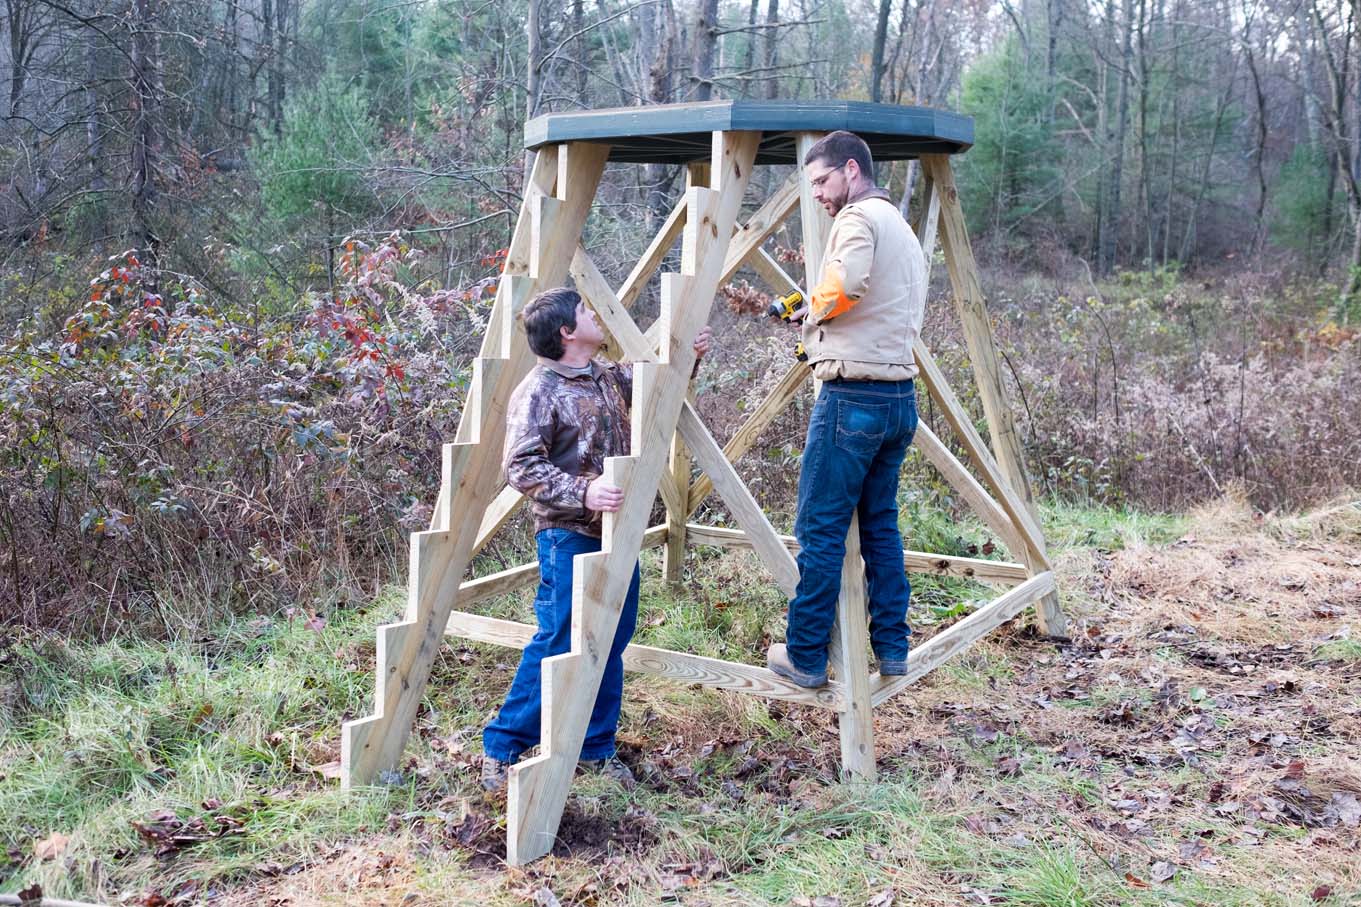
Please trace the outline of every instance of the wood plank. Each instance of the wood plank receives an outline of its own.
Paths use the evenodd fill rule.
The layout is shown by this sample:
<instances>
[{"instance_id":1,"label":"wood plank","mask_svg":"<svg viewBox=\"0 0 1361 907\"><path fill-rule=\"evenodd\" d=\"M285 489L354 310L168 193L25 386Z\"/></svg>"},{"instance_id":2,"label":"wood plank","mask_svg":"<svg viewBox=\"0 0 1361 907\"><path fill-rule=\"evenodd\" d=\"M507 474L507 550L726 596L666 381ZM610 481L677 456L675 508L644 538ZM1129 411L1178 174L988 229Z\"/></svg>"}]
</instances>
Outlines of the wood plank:
<instances>
[{"instance_id":1,"label":"wood plank","mask_svg":"<svg viewBox=\"0 0 1361 907\"><path fill-rule=\"evenodd\" d=\"M928 282L937 239L940 209L940 198L934 182L923 165L921 177L923 183L922 192L923 203L918 217L912 226L922 248L927 266Z\"/></svg>"},{"instance_id":2,"label":"wood plank","mask_svg":"<svg viewBox=\"0 0 1361 907\"><path fill-rule=\"evenodd\" d=\"M661 328L658 364L642 363L635 366L632 457L607 459L604 474L626 491L620 511L603 516L602 551L575 559L572 651L543 661L543 737L540 755L516 765L510 770L507 803L507 863L518 866L548 852L552 847L603 669L649 512L666 463L694 363L693 339L708 317L718 286L718 278L761 136L755 133L714 133L712 190L692 187L687 192L687 214L682 247L682 274L663 275Z\"/></svg>"},{"instance_id":3,"label":"wood plank","mask_svg":"<svg viewBox=\"0 0 1361 907\"><path fill-rule=\"evenodd\" d=\"M799 576L797 563L772 526L764 513L693 409L687 403L680 415L679 431L690 449L696 463L711 479L734 518L743 529L758 556L770 571L786 596L793 596Z\"/></svg>"},{"instance_id":4,"label":"wood plank","mask_svg":"<svg viewBox=\"0 0 1361 907\"><path fill-rule=\"evenodd\" d=\"M764 668L688 653L683 653L634 643L628 646L623 655L624 668L629 671L662 676L685 684L695 684L773 699L839 711L841 683L833 683L816 690L802 688ZM447 634L454 637L523 650L537 629L533 625L462 612L452 612L446 630Z\"/></svg>"},{"instance_id":5,"label":"wood plank","mask_svg":"<svg viewBox=\"0 0 1361 907\"><path fill-rule=\"evenodd\" d=\"M617 294L620 306L626 309L631 308L661 264L682 232L686 223L686 196L682 196L673 208L635 266L621 286Z\"/></svg>"},{"instance_id":6,"label":"wood plank","mask_svg":"<svg viewBox=\"0 0 1361 907\"><path fill-rule=\"evenodd\" d=\"M1033 560L1038 572L1044 572L1050 569L1044 550L1043 537L1030 512L1007 480L964 408L954 394L937 362L919 337L914 346L914 357L919 369L919 377L972 462L1024 541L1024 549L1012 553L1028 561Z\"/></svg>"},{"instance_id":7,"label":"wood plank","mask_svg":"<svg viewBox=\"0 0 1361 907\"><path fill-rule=\"evenodd\" d=\"M681 582L686 548L686 522L688 518L688 496L691 474L691 457L682 437L677 433L672 439L667 471L662 480L662 486L672 492L666 509L667 523L667 539L664 551L663 566L663 575L666 582L674 586ZM687 398L690 408L694 403L694 393L692 389Z\"/></svg>"},{"instance_id":8,"label":"wood plank","mask_svg":"<svg viewBox=\"0 0 1361 907\"><path fill-rule=\"evenodd\" d=\"M1026 552L1026 547L1016 526L997 503L926 425L919 423L912 442L940 472L950 486L954 488L989 529L998 536L1013 556L1020 557Z\"/></svg>"},{"instance_id":9,"label":"wood plank","mask_svg":"<svg viewBox=\"0 0 1361 907\"><path fill-rule=\"evenodd\" d=\"M1038 569L1048 565L1043 536L1038 529L1038 512L1025 468L1023 451L1002 381L1000 363L975 261L969 240L949 158L942 155L923 155L923 166L929 170L940 206L941 238L956 302L997 460L1006 479L1032 516L1030 538L1038 547L1026 560ZM1045 597L1036 611L1040 629L1046 636L1066 637L1066 619L1055 593Z\"/></svg>"},{"instance_id":10,"label":"wood plank","mask_svg":"<svg viewBox=\"0 0 1361 907\"><path fill-rule=\"evenodd\" d=\"M508 485L503 487L485 511L473 547L474 556L482 550L496 532L505 525L518 509L525 499L518 491Z\"/></svg>"},{"instance_id":11,"label":"wood plank","mask_svg":"<svg viewBox=\"0 0 1361 907\"><path fill-rule=\"evenodd\" d=\"M864 566L860 547L858 515L853 515L846 541L846 556L843 561L841 587L829 653L829 661L845 690L838 722L841 749L842 779L872 783L877 777L874 743L873 721L868 654L868 599Z\"/></svg>"},{"instance_id":12,"label":"wood plank","mask_svg":"<svg viewBox=\"0 0 1361 907\"><path fill-rule=\"evenodd\" d=\"M543 169L568 158L574 171L570 186L554 175L556 197L551 199L528 191L525 203L531 213L530 276L510 274L499 284L498 299L502 301L500 342L485 337L483 347L488 353L503 352L507 358L484 356L475 361L473 386L453 445L446 445L442 484L446 490L440 531L413 533L407 610L402 622L379 628L374 714L342 725L341 756L342 787L368 783L399 764L446 623L472 555L476 529L500 484L501 450L505 428L505 408L512 392L534 360L521 334L510 331L517 307L538 287L556 286L562 282L588 213L609 151L604 145L573 145L537 158L530 185L541 187L548 181ZM546 221L552 220L552 229L544 231Z\"/></svg>"},{"instance_id":13,"label":"wood plank","mask_svg":"<svg viewBox=\"0 0 1361 907\"><path fill-rule=\"evenodd\" d=\"M799 292L806 300L808 295L771 255L759 247L755 253L746 261L746 265L752 269L775 293L782 296L793 291Z\"/></svg>"},{"instance_id":14,"label":"wood plank","mask_svg":"<svg viewBox=\"0 0 1361 907\"><path fill-rule=\"evenodd\" d=\"M873 705L878 706L981 638L989 632L1014 617L1035 600L1055 590L1054 573L1046 572L1035 576L913 649L908 657L908 674L892 678L878 677L872 684Z\"/></svg>"},{"instance_id":15,"label":"wood plank","mask_svg":"<svg viewBox=\"0 0 1361 907\"><path fill-rule=\"evenodd\" d=\"M642 332L611 289L596 265L585 249L578 245L570 267L570 271L576 283L577 289L597 315L619 354L616 358L631 362L652 361L656 359L655 347L647 343Z\"/></svg>"},{"instance_id":16,"label":"wood plank","mask_svg":"<svg viewBox=\"0 0 1361 907\"><path fill-rule=\"evenodd\" d=\"M957 191L948 157L941 155L923 155L922 164L929 173L940 199L940 236L952 285L955 304L960 318L985 415L993 442L994 453L1009 483L1027 502L1032 499L1025 470L1022 447L1003 384L1000 361Z\"/></svg>"},{"instance_id":17,"label":"wood plank","mask_svg":"<svg viewBox=\"0 0 1361 907\"><path fill-rule=\"evenodd\" d=\"M1031 574L1024 564L904 550L904 572L947 576L956 576L984 582L1013 586L1025 581ZM687 538L691 544L719 547L748 548L752 545L743 530L732 528L707 526L690 522L687 526ZM779 539L793 554L797 554L799 547L797 540L791 535L780 535Z\"/></svg>"},{"instance_id":18,"label":"wood plank","mask_svg":"<svg viewBox=\"0 0 1361 907\"><path fill-rule=\"evenodd\" d=\"M728 462L734 463L749 450L763 431L783 412L802 389L812 370L807 363L794 360L786 372L764 401L753 411L723 447L723 455ZM687 514L692 516L713 489L712 480L707 476L702 476L690 487Z\"/></svg>"},{"instance_id":19,"label":"wood plank","mask_svg":"<svg viewBox=\"0 0 1361 907\"><path fill-rule=\"evenodd\" d=\"M737 232L724 264L720 284L728 283L734 273L759 251L767 238L782 226L784 222L799 204L801 175L796 169Z\"/></svg>"}]
</instances>

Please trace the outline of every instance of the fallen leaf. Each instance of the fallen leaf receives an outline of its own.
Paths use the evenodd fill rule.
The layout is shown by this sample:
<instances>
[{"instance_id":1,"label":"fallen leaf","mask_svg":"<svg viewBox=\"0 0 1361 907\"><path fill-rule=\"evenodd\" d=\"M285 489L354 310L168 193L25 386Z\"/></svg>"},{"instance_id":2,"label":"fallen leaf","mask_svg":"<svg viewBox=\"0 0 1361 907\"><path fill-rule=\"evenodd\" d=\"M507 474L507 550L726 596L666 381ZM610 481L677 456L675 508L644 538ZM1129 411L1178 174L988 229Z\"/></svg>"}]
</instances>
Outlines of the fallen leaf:
<instances>
[{"instance_id":1,"label":"fallen leaf","mask_svg":"<svg viewBox=\"0 0 1361 907\"><path fill-rule=\"evenodd\" d=\"M43 900L43 891L41 887L38 883L34 883L33 885L18 892L18 896L21 907L40 907Z\"/></svg>"},{"instance_id":2,"label":"fallen leaf","mask_svg":"<svg viewBox=\"0 0 1361 907\"><path fill-rule=\"evenodd\" d=\"M539 907L561 907L561 903L549 888L542 886L533 894L533 903Z\"/></svg>"},{"instance_id":3,"label":"fallen leaf","mask_svg":"<svg viewBox=\"0 0 1361 907\"><path fill-rule=\"evenodd\" d=\"M316 632L320 632L326 625L326 619L320 615L313 614L308 620L304 622L303 626L307 629Z\"/></svg>"},{"instance_id":4,"label":"fallen leaf","mask_svg":"<svg viewBox=\"0 0 1361 907\"><path fill-rule=\"evenodd\" d=\"M317 774L326 779L331 780L338 780L341 776L341 762L338 760L322 764L308 767L308 771Z\"/></svg>"},{"instance_id":5,"label":"fallen leaf","mask_svg":"<svg viewBox=\"0 0 1361 907\"><path fill-rule=\"evenodd\" d=\"M896 897L896 889L889 888L879 893L870 898L867 903L867 907L893 907Z\"/></svg>"},{"instance_id":6,"label":"fallen leaf","mask_svg":"<svg viewBox=\"0 0 1361 907\"><path fill-rule=\"evenodd\" d=\"M1148 882L1126 871L1124 878L1133 888L1145 889L1150 887Z\"/></svg>"},{"instance_id":7,"label":"fallen leaf","mask_svg":"<svg viewBox=\"0 0 1361 907\"><path fill-rule=\"evenodd\" d=\"M1310 896L1312 900L1316 902L1324 900L1332 894L1332 885L1319 885L1312 891Z\"/></svg>"},{"instance_id":8,"label":"fallen leaf","mask_svg":"<svg viewBox=\"0 0 1361 907\"><path fill-rule=\"evenodd\" d=\"M1176 869L1169 861L1157 861L1150 867L1150 875L1153 881L1161 883L1168 881L1176 875Z\"/></svg>"},{"instance_id":9,"label":"fallen leaf","mask_svg":"<svg viewBox=\"0 0 1361 907\"><path fill-rule=\"evenodd\" d=\"M44 862L54 860L64 852L70 840L68 836L55 832L48 837L34 846L34 854L37 859Z\"/></svg>"}]
</instances>

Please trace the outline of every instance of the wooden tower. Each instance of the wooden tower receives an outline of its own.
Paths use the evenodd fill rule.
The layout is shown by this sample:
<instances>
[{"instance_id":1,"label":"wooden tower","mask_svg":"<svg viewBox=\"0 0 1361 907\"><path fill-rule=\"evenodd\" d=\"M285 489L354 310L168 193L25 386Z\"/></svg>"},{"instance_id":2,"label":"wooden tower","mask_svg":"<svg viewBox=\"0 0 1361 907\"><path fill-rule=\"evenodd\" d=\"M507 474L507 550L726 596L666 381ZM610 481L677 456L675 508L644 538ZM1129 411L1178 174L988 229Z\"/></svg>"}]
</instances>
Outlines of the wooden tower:
<instances>
[{"instance_id":1,"label":"wooden tower","mask_svg":"<svg viewBox=\"0 0 1361 907\"><path fill-rule=\"evenodd\" d=\"M762 245L795 209L800 211L808 279L816 281L830 221L797 170L743 223L738 218L755 165L799 163L808 146L830 130L849 129L866 139L877 161L920 158L925 186L914 226L929 257L939 235L992 442L984 442L922 341L915 348L920 378L973 466L969 469L922 423L913 443L1002 541L1015 562L996 562L908 551L906 571L967 576L1007 589L1000 597L911 651L907 676L886 678L869 672L865 582L856 529L850 531L832 653L833 682L818 690L803 689L760 667L638 645L628 646L625 668L709 686L831 709L839 715L844 779L874 779L873 709L1034 602L1041 633L1062 637L1065 626L1042 536L1033 512L1019 443L999 373L999 361L954 182L949 156L970 147L973 121L945 111L864 103L724 101L541 116L526 125L526 145L537 152L456 439L443 447L441 488L429 531L412 533L408 605L403 621L378 628L375 713L342 727L342 784L365 784L399 765L437 650L447 635L523 648L536 628L463 610L477 601L538 582L537 562L469 581L464 578L473 556L512 514L522 498L504 484L501 463L507 400L534 361L515 316L535 293L565 283L569 275L608 332L620 357L635 362L631 456L607 460L605 474L626 492L621 510L604 516L602 550L576 561L571 652L544 660L541 754L514 766L509 775L507 861L522 865L551 850L631 574L640 548L665 545L665 571L676 579L686 543L752 547L784 593L792 596L798 579L792 539L776 533L732 465L800 391L811 369L797 362L727 443L720 446L687 400L695 334L707 322L716 291L746 264L780 294L799 287ZM688 188L621 287L612 290L579 240L607 161L689 164ZM645 332L628 312L679 236L682 250L681 272L661 274L661 314ZM722 497L740 530L693 525L688 520L712 490ZM664 524L646 525L658 493L667 508Z\"/></svg>"}]
</instances>

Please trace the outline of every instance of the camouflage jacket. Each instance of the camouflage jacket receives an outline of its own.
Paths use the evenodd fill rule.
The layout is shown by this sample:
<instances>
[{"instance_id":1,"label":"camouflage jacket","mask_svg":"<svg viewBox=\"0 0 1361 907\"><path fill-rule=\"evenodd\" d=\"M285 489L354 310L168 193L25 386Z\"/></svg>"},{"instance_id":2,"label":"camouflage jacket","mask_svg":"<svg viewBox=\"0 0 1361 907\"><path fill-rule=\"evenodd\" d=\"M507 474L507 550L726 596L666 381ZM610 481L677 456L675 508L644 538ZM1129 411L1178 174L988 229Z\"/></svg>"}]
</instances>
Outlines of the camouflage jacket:
<instances>
[{"instance_id":1,"label":"camouflage jacket","mask_svg":"<svg viewBox=\"0 0 1361 907\"><path fill-rule=\"evenodd\" d=\"M557 362L542 359L515 390L509 405L504 462L508 484L529 498L537 532L547 528L564 528L595 537L601 536L601 514L586 509L584 501L587 484L601 474L605 457L629 455L631 432L629 418L632 389L632 366L593 359L591 375L573 375Z\"/></svg>"}]
</instances>

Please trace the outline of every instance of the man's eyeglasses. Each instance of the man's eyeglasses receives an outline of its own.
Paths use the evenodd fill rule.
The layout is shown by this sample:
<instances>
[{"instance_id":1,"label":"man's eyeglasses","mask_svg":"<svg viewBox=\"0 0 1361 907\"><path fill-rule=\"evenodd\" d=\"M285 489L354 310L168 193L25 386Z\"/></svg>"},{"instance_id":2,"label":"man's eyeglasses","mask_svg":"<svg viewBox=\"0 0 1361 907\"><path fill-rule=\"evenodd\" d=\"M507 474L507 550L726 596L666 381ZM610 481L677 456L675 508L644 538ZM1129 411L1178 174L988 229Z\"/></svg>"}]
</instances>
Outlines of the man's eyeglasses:
<instances>
[{"instance_id":1,"label":"man's eyeglasses","mask_svg":"<svg viewBox=\"0 0 1361 907\"><path fill-rule=\"evenodd\" d=\"M826 182L832 174L844 168L849 161L848 161L828 171L824 174L810 181L812 187L817 188L821 188Z\"/></svg>"}]
</instances>

